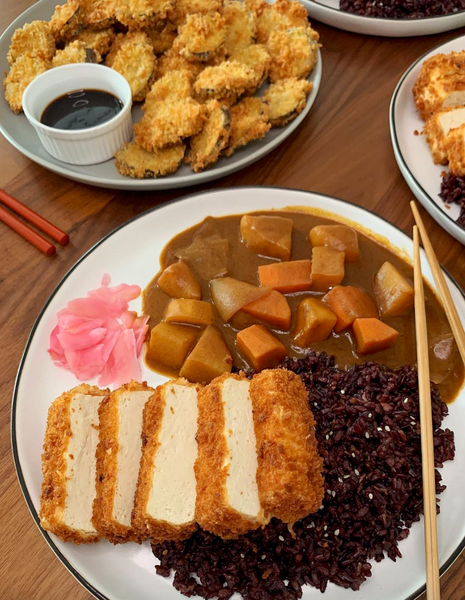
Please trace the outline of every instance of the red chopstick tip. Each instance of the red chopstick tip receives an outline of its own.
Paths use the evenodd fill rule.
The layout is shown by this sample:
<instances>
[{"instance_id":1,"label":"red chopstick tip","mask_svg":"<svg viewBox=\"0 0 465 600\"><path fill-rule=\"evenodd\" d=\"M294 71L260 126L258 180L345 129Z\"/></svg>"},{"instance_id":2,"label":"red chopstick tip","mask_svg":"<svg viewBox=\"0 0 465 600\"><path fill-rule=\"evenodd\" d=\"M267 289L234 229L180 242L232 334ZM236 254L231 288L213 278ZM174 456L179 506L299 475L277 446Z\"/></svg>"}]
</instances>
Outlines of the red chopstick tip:
<instances>
[{"instance_id":1,"label":"red chopstick tip","mask_svg":"<svg viewBox=\"0 0 465 600\"><path fill-rule=\"evenodd\" d=\"M69 243L70 239L69 235L68 234L64 234L59 240L57 240L60 244L61 245L63 246Z\"/></svg>"},{"instance_id":2,"label":"red chopstick tip","mask_svg":"<svg viewBox=\"0 0 465 600\"><path fill-rule=\"evenodd\" d=\"M50 247L46 249L44 253L47 255L45 256L51 256L55 254L56 252L56 247L53 245L50 246Z\"/></svg>"}]
</instances>

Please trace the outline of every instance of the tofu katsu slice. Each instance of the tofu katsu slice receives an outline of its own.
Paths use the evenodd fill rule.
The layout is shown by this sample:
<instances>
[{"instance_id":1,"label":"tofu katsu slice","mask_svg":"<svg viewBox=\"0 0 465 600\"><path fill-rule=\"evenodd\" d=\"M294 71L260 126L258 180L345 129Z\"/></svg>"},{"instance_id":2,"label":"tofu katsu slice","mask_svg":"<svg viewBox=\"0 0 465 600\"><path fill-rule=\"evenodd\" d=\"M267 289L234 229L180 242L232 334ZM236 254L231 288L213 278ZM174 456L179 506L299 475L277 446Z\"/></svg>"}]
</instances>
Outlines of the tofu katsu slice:
<instances>
[{"instance_id":1,"label":"tofu katsu slice","mask_svg":"<svg viewBox=\"0 0 465 600\"><path fill-rule=\"evenodd\" d=\"M96 451L99 435L99 420L98 411L100 403L108 394L108 390L101 390L96 387L82 384L63 394L54 401L49 409L42 458L42 468L43 478L41 494L40 519L42 528L52 532L64 541L71 541L77 544L95 542L100 539L100 535L92 523L92 507L96 492Z\"/></svg>"},{"instance_id":2,"label":"tofu katsu slice","mask_svg":"<svg viewBox=\"0 0 465 600\"><path fill-rule=\"evenodd\" d=\"M198 456L195 466L197 483L196 520L202 528L224 538L236 538L240 535L257 528L266 522L260 503L257 484L257 462L256 443L250 393L250 381L243 376L226 374L217 378L199 393Z\"/></svg>"},{"instance_id":3,"label":"tofu katsu slice","mask_svg":"<svg viewBox=\"0 0 465 600\"><path fill-rule=\"evenodd\" d=\"M250 388L258 456L257 482L260 501L266 517L274 516L291 525L300 519L318 510L324 495L322 470L323 462L318 453L315 435L315 424L313 415L308 405L308 397L304 384L298 375L284 369L264 370L253 377Z\"/></svg>"},{"instance_id":4,"label":"tofu katsu slice","mask_svg":"<svg viewBox=\"0 0 465 600\"><path fill-rule=\"evenodd\" d=\"M133 514L133 527L141 538L150 538L156 541L186 539L196 530L195 513L196 483L194 471L194 464L197 457L197 421L198 415L197 398L201 385L191 384L186 379L178 379L159 386L146 404L143 415L143 427L142 440L143 448Z\"/></svg>"},{"instance_id":5,"label":"tofu katsu slice","mask_svg":"<svg viewBox=\"0 0 465 600\"><path fill-rule=\"evenodd\" d=\"M446 109L437 111L426 121L425 128L426 140L429 145L435 164L440 164L445 165L448 161L445 145L448 134L465 123L465 107L451 107Z\"/></svg>"},{"instance_id":6,"label":"tofu katsu slice","mask_svg":"<svg viewBox=\"0 0 465 600\"><path fill-rule=\"evenodd\" d=\"M99 442L96 453L97 463L97 493L93 507L93 522L96 529L114 544L130 541L141 541L131 525L132 514L142 451L142 433L143 411L146 403L156 390L144 384L133 381L115 391L100 404L99 411L100 426L99 433Z\"/></svg>"}]
</instances>

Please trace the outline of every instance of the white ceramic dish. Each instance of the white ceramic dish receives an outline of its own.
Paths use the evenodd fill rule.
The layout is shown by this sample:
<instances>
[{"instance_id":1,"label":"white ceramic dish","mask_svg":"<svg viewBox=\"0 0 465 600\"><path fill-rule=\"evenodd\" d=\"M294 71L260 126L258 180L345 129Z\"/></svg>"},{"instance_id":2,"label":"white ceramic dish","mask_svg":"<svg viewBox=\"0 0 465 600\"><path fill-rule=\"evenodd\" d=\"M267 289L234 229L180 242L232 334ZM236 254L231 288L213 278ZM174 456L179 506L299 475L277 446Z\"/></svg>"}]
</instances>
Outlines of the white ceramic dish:
<instances>
[{"instance_id":1,"label":"white ceramic dish","mask_svg":"<svg viewBox=\"0 0 465 600\"><path fill-rule=\"evenodd\" d=\"M339 10L339 0L302 0L311 18L331 26L347 31L361 34L386 37L410 37L435 34L456 29L465 25L465 11L456 14L412 20L385 19L355 15Z\"/></svg>"},{"instance_id":2,"label":"white ceramic dish","mask_svg":"<svg viewBox=\"0 0 465 600\"><path fill-rule=\"evenodd\" d=\"M395 245L412 255L412 240L392 225L364 209L340 200L314 193L274 188L258 187L217 190L186 197L181 204L173 202L154 209L123 225L92 248L68 273L53 293L36 321L26 346L17 376L12 407L12 443L17 472L27 503L36 522L41 481L40 459L47 412L51 401L63 391L76 385L76 379L68 372L54 366L47 353L50 332L55 324L56 314L72 298L84 295L88 290L98 286L104 272L110 273L114 284L122 282L135 283L144 287L158 270L157 257L171 237L209 215L217 216L290 206L309 206L339 214L386 237ZM154 568L155 560L148 545L125 544L115 547L104 541L88 547L62 543L52 535L42 532L53 551L74 576L96 597L102 600L181 600L182 596L172 587L170 581L156 575ZM399 545L404 558L394 563L388 559L373 565L373 576L356 592L329 585L324 595L314 588L304 587L304 599L312 600L414 600L424 588L425 576L423 530L422 523L417 523L412 527L409 537ZM442 475L448 489L441 495L441 514L438 520L440 563L443 571L453 562L465 545L465 480L462 475L465 469L465 388L450 409L451 414L444 425L456 431L456 460L443 466ZM448 278L449 287L461 318L465 321L465 298L459 288ZM150 371L144 365L142 376L151 385L159 385L165 378ZM427 280L433 281L426 260L422 255L422 267Z\"/></svg>"},{"instance_id":3,"label":"white ceramic dish","mask_svg":"<svg viewBox=\"0 0 465 600\"><path fill-rule=\"evenodd\" d=\"M460 212L458 205L445 205L439 196L441 184L441 173L448 169L441 165L435 165L424 136L413 133L423 131L424 123L417 111L414 103L412 91L424 60L436 54L465 50L465 36L461 36L435 48L419 58L404 73L396 87L391 100L390 109L390 131L395 157L404 178L415 196L438 224L459 241L465 245L465 229L461 227L455 222Z\"/></svg>"},{"instance_id":4,"label":"white ceramic dish","mask_svg":"<svg viewBox=\"0 0 465 600\"><path fill-rule=\"evenodd\" d=\"M237 151L229 158L222 157L216 164L201 173L193 173L188 165L183 165L173 174L156 179L137 180L123 176L118 173L112 160L97 165L83 166L67 165L50 156L43 147L24 115L14 115L9 108L2 93L0 97L0 131L9 142L18 150L33 161L58 174L80 182L106 188L137 190L159 190L179 188L208 182L236 172L262 158L283 142L297 129L308 114L317 96L322 74L322 61L319 53L318 63L309 80L313 82L313 89L308 97L306 107L299 116L283 128L275 128L269 131L263 140L253 142ZM0 38L0 72L8 71L7 54L13 32L28 22L35 20L49 20L54 11L57 0L41 0L24 12L6 29ZM133 122L139 121L141 117L140 104L133 107Z\"/></svg>"}]
</instances>

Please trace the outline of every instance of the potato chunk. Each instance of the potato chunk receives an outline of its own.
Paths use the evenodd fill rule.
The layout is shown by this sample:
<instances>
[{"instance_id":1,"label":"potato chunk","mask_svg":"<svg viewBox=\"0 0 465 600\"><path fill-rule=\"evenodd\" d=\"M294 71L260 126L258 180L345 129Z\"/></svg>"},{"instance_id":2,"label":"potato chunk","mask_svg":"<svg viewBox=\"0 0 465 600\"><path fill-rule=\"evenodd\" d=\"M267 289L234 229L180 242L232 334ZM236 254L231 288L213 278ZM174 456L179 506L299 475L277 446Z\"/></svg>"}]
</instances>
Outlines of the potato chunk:
<instances>
[{"instance_id":1,"label":"potato chunk","mask_svg":"<svg viewBox=\"0 0 465 600\"><path fill-rule=\"evenodd\" d=\"M184 363L180 372L180 376L185 378L192 382L208 383L221 374L231 372L233 361L232 357L219 329L212 325L204 330L198 342Z\"/></svg>"},{"instance_id":2,"label":"potato chunk","mask_svg":"<svg viewBox=\"0 0 465 600\"><path fill-rule=\"evenodd\" d=\"M343 225L320 225L310 229L309 238L312 246L323 246L345 252L345 258L346 262L357 262L360 258L360 254L358 242L358 236L356 230L350 227Z\"/></svg>"},{"instance_id":3,"label":"potato chunk","mask_svg":"<svg viewBox=\"0 0 465 600\"><path fill-rule=\"evenodd\" d=\"M385 262L374 276L374 290L381 317L399 316L403 314L413 307L414 301L414 290L406 278L389 262Z\"/></svg>"},{"instance_id":4,"label":"potato chunk","mask_svg":"<svg viewBox=\"0 0 465 600\"><path fill-rule=\"evenodd\" d=\"M355 340L356 350L359 355L371 353L375 353L388 348L394 344L399 334L398 331L376 318L357 318L353 324L353 332Z\"/></svg>"},{"instance_id":5,"label":"potato chunk","mask_svg":"<svg viewBox=\"0 0 465 600\"><path fill-rule=\"evenodd\" d=\"M332 310L319 299L309 297L302 300L299 304L296 313L296 323L294 333L294 342L297 346L304 347L309 347L312 343L326 340L330 335L337 321L337 317Z\"/></svg>"},{"instance_id":6,"label":"potato chunk","mask_svg":"<svg viewBox=\"0 0 465 600\"><path fill-rule=\"evenodd\" d=\"M273 327L282 331L288 331L291 323L291 310L285 297L280 293L272 289L269 294L250 303L242 308L243 312Z\"/></svg>"},{"instance_id":7,"label":"potato chunk","mask_svg":"<svg viewBox=\"0 0 465 600\"><path fill-rule=\"evenodd\" d=\"M210 283L210 290L213 301L220 315L224 322L228 322L234 315L246 305L264 296L271 291L267 288L261 287L229 277L213 279Z\"/></svg>"},{"instance_id":8,"label":"potato chunk","mask_svg":"<svg viewBox=\"0 0 465 600\"><path fill-rule=\"evenodd\" d=\"M324 246L315 246L312 250L312 290L322 292L326 292L332 287L341 283L345 274L344 264L345 260L345 252L337 250Z\"/></svg>"},{"instance_id":9,"label":"potato chunk","mask_svg":"<svg viewBox=\"0 0 465 600\"><path fill-rule=\"evenodd\" d=\"M290 259L292 238L293 221L287 218L271 216L260 216L244 215L241 220L240 225L242 240L250 250L260 255L275 258L286 261Z\"/></svg>"},{"instance_id":10,"label":"potato chunk","mask_svg":"<svg viewBox=\"0 0 465 600\"><path fill-rule=\"evenodd\" d=\"M360 288L353 286L341 286L339 285L334 287L324 296L323 300L337 316L337 320L334 330L338 332L348 329L357 318L378 318L378 311L374 302L368 294Z\"/></svg>"},{"instance_id":11,"label":"potato chunk","mask_svg":"<svg viewBox=\"0 0 465 600\"><path fill-rule=\"evenodd\" d=\"M304 259L286 262L275 263L258 266L260 285L276 290L282 293L290 293L308 290L311 288L311 260Z\"/></svg>"},{"instance_id":12,"label":"potato chunk","mask_svg":"<svg viewBox=\"0 0 465 600\"><path fill-rule=\"evenodd\" d=\"M175 298L183 298L201 300L201 286L189 267L183 260L181 260L167 267L158 279L158 285L168 296Z\"/></svg>"},{"instance_id":13,"label":"potato chunk","mask_svg":"<svg viewBox=\"0 0 465 600\"><path fill-rule=\"evenodd\" d=\"M259 371L266 368L272 368L279 364L288 355L288 351L282 343L271 334L267 330L263 325L253 325L239 332L236 340L238 349L247 362L254 370Z\"/></svg>"},{"instance_id":14,"label":"potato chunk","mask_svg":"<svg viewBox=\"0 0 465 600\"><path fill-rule=\"evenodd\" d=\"M148 357L166 367L176 370L180 368L185 360L188 353L195 343L198 336L198 330L192 327L183 325L161 322L152 329L150 339L148 351Z\"/></svg>"},{"instance_id":15,"label":"potato chunk","mask_svg":"<svg viewBox=\"0 0 465 600\"><path fill-rule=\"evenodd\" d=\"M207 326L213 324L215 320L214 308L211 303L203 301L191 299L172 299L169 303L165 311L164 320L169 323L173 322L199 326Z\"/></svg>"}]
</instances>

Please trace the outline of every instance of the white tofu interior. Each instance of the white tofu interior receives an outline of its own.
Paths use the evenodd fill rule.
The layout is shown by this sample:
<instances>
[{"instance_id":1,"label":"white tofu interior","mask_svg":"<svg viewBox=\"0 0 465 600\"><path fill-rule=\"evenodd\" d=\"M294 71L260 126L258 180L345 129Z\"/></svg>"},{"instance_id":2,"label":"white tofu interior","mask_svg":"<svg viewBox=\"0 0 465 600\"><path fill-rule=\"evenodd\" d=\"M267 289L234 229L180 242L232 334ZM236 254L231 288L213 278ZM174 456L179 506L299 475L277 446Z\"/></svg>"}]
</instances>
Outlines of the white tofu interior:
<instances>
[{"instance_id":1,"label":"white tofu interior","mask_svg":"<svg viewBox=\"0 0 465 600\"><path fill-rule=\"evenodd\" d=\"M444 136L446 136L451 130L456 128L465 123L465 107L461 107L454 110L452 110L438 115L439 126L440 126Z\"/></svg>"},{"instance_id":2,"label":"white tofu interior","mask_svg":"<svg viewBox=\"0 0 465 600\"><path fill-rule=\"evenodd\" d=\"M174 384L166 384L163 391L165 404L159 437L159 446L154 457L154 470L152 484L146 510L148 514L152 519L165 521L175 525L182 525L194 521L196 493L196 482L194 470L194 464L197 457L197 444L196 440L198 411L197 402L197 390L195 386L189 386Z\"/></svg>"},{"instance_id":3,"label":"white tofu interior","mask_svg":"<svg viewBox=\"0 0 465 600\"><path fill-rule=\"evenodd\" d=\"M145 404L153 393L153 391L132 391L124 390L118 394L118 449L116 485L113 508L113 519L128 528L131 524L131 516L134 504L134 500L138 477L141 455L141 438L143 415L143 411Z\"/></svg>"},{"instance_id":4,"label":"white tofu interior","mask_svg":"<svg viewBox=\"0 0 465 600\"><path fill-rule=\"evenodd\" d=\"M454 91L449 93L445 99L443 103L443 107L445 108L453 106L458 106L465 105L465 91Z\"/></svg>"},{"instance_id":5,"label":"white tofu interior","mask_svg":"<svg viewBox=\"0 0 465 600\"><path fill-rule=\"evenodd\" d=\"M93 502L96 495L95 479L96 475L96 450L99 438L98 425L99 425L98 408L104 396L94 396L80 393L73 396L70 405L70 421L71 433L65 458L67 463L67 495L62 520L65 525L80 532L92 534L97 532L91 522L92 516Z\"/></svg>"},{"instance_id":6,"label":"white tofu interior","mask_svg":"<svg viewBox=\"0 0 465 600\"><path fill-rule=\"evenodd\" d=\"M230 377L224 381L222 388L222 399L224 407L225 425L225 432L229 453L229 470L226 484L230 507L249 518L256 519L261 509L256 478L258 464L256 450L256 442L253 419L252 404L249 392L250 382L246 380L240 381Z\"/></svg>"}]
</instances>

